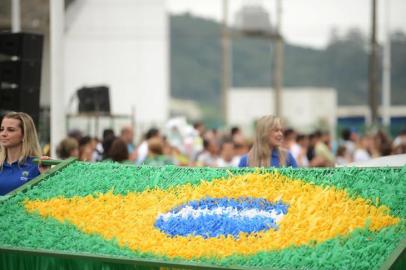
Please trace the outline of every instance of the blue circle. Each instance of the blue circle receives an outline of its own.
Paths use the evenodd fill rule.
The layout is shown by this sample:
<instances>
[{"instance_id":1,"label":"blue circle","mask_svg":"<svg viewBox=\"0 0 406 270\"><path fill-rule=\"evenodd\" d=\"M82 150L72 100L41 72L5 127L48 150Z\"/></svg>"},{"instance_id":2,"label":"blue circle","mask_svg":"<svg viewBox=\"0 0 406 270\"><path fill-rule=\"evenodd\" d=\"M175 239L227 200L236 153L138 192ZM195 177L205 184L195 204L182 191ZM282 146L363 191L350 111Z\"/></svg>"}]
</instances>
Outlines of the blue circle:
<instances>
[{"instance_id":1,"label":"blue circle","mask_svg":"<svg viewBox=\"0 0 406 270\"><path fill-rule=\"evenodd\" d=\"M271 229L278 229L277 222L280 217L287 214L288 206L281 201L272 203L265 199L249 197L233 198L213 198L207 197L201 200L195 200L174 208L166 213L159 215L156 220L155 226L170 236L201 236L205 238L222 236L220 235L238 237L240 233L254 233Z\"/></svg>"}]
</instances>

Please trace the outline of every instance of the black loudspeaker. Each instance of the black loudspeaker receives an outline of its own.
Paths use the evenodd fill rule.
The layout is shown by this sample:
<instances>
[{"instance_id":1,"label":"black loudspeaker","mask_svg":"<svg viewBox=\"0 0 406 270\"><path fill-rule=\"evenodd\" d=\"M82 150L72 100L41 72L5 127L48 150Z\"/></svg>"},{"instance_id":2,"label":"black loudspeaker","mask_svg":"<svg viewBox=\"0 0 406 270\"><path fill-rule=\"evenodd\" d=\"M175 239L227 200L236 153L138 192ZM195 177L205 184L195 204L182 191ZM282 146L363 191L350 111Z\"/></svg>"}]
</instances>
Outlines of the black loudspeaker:
<instances>
[{"instance_id":1,"label":"black loudspeaker","mask_svg":"<svg viewBox=\"0 0 406 270\"><path fill-rule=\"evenodd\" d=\"M93 113L95 112L110 113L110 103L109 88L106 86L97 86L95 87L84 87L78 90L77 91L77 95L79 100L79 104L78 109L79 113Z\"/></svg>"},{"instance_id":2,"label":"black loudspeaker","mask_svg":"<svg viewBox=\"0 0 406 270\"><path fill-rule=\"evenodd\" d=\"M8 111L4 111L0 110L0 125L2 121L4 116L7 112Z\"/></svg>"},{"instance_id":3,"label":"black loudspeaker","mask_svg":"<svg viewBox=\"0 0 406 270\"><path fill-rule=\"evenodd\" d=\"M42 60L43 36L39 34L27 33L0 33L0 54L15 56L21 59L28 60Z\"/></svg>"},{"instance_id":4,"label":"black loudspeaker","mask_svg":"<svg viewBox=\"0 0 406 270\"><path fill-rule=\"evenodd\" d=\"M1 81L10 84L8 85L13 85L17 86L21 89L36 87L37 89L40 85L41 81L41 62L36 60L24 60L22 61L4 61L0 63L0 75Z\"/></svg>"},{"instance_id":5,"label":"black loudspeaker","mask_svg":"<svg viewBox=\"0 0 406 270\"><path fill-rule=\"evenodd\" d=\"M30 115L36 125L38 125L40 108L39 107L40 98L39 93L39 88L24 88L23 90L16 88L14 89L2 89L0 92L0 106L1 110L10 111L19 111L24 112Z\"/></svg>"},{"instance_id":6,"label":"black loudspeaker","mask_svg":"<svg viewBox=\"0 0 406 270\"><path fill-rule=\"evenodd\" d=\"M40 106L40 92L43 42L43 36L38 34L24 33L0 33L0 53L2 61L0 63L0 111L20 111L25 112L32 117L36 125L38 126Z\"/></svg>"}]
</instances>

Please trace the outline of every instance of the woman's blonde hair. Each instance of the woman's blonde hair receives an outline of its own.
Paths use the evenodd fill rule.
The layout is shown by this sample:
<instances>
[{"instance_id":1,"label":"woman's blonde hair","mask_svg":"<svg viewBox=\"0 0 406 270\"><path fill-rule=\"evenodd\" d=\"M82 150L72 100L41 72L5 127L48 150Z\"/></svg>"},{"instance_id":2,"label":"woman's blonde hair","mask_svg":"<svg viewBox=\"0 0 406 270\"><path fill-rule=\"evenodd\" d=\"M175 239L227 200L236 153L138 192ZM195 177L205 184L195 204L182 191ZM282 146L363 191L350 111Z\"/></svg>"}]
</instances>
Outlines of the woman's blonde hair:
<instances>
[{"instance_id":1,"label":"woman's blonde hair","mask_svg":"<svg viewBox=\"0 0 406 270\"><path fill-rule=\"evenodd\" d=\"M268 115L260 118L256 123L256 130L253 145L251 149L248 154L248 163L250 167L267 167L271 166L271 158L272 150L275 150L279 152L279 162L280 166L286 166L286 161L287 151L278 147L270 147L269 142L269 136L272 129L282 127L282 121L279 117Z\"/></svg>"},{"instance_id":2,"label":"woman's blonde hair","mask_svg":"<svg viewBox=\"0 0 406 270\"><path fill-rule=\"evenodd\" d=\"M36 130L34 123L32 119L28 114L21 112L10 112L5 114L2 121L7 118L8 119L15 119L20 121L20 129L21 127L23 137L22 142L21 152L18 161L19 164L23 163L27 157L37 157L41 156L41 151ZM0 168L2 168L5 161L7 157L7 152L5 148L0 145Z\"/></svg>"}]
</instances>

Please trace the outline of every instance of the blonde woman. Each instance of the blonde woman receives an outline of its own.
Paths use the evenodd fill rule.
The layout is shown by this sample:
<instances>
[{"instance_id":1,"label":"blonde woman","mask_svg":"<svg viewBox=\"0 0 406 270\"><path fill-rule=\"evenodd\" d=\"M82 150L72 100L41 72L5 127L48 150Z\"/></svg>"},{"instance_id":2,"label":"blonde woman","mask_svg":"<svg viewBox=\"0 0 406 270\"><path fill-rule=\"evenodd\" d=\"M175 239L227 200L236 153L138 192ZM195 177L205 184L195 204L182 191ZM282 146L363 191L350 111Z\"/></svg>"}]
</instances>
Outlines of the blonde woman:
<instances>
[{"instance_id":1,"label":"blonde woman","mask_svg":"<svg viewBox=\"0 0 406 270\"><path fill-rule=\"evenodd\" d=\"M248 154L241 157L239 167L289 167L297 167L297 163L291 153L281 147L283 140L283 132L281 119L271 115L264 116L259 119L256 124L256 131L253 145Z\"/></svg>"},{"instance_id":2,"label":"blonde woman","mask_svg":"<svg viewBox=\"0 0 406 270\"><path fill-rule=\"evenodd\" d=\"M32 119L28 114L20 112L10 112L5 114L1 122L0 133L0 195L4 195L34 178L40 174L40 171L37 164L33 163L33 158L36 157L40 158L41 152L35 127Z\"/></svg>"}]
</instances>

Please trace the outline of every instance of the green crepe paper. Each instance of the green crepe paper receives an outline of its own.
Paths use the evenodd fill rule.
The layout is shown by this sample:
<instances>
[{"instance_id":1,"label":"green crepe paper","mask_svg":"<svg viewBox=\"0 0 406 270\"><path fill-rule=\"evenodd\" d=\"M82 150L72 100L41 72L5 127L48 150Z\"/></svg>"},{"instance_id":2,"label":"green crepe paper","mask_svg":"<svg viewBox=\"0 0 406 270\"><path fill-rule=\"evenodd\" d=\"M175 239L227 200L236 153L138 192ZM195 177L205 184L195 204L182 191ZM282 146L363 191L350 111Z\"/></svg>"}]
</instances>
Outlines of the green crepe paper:
<instances>
[{"instance_id":1,"label":"green crepe paper","mask_svg":"<svg viewBox=\"0 0 406 270\"><path fill-rule=\"evenodd\" d=\"M406 235L406 205L404 201L406 197L406 166L402 168L362 168L314 169L294 169L290 168L262 170L251 168L240 169L184 168L174 166L158 167L138 167L110 162L104 163L93 163L75 162L26 192L20 193L0 204L0 246L46 249L51 251L84 252L99 255L109 255L140 259L159 259L167 261L204 263L221 266L270 267L285 269L378 269ZM318 185L334 187L345 190L353 197L363 197L376 206L385 205L390 208L391 214L401 218L401 222L397 225L385 228L377 232L372 232L366 229L359 229L344 237L338 237L318 244L314 243L297 247L292 247L278 251L265 251L246 256L236 254L225 258L198 258L187 261L181 258L172 259L150 253L136 252L124 247L120 247L115 240L108 241L96 234L89 235L77 230L75 226L67 222L63 224L51 218L43 218L36 214L28 214L22 205L25 199L39 199L44 200L60 196L66 197L94 195L111 191L116 194L125 194L129 192L140 192L146 189L163 189L188 183L196 185L205 180L210 180L254 172L268 173L276 171L291 178L298 179Z\"/></svg>"}]
</instances>

